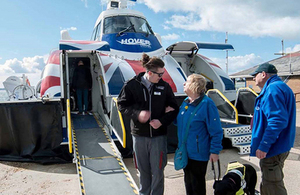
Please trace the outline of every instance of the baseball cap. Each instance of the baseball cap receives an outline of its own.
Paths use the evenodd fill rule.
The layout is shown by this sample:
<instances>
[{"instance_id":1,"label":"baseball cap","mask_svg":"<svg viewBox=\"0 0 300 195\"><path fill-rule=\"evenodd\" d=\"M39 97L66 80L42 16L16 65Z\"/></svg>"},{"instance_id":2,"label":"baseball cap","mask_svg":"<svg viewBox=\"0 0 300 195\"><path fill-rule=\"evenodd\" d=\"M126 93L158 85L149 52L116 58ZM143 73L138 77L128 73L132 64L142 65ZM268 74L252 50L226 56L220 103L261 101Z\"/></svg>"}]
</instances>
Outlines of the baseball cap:
<instances>
[{"instance_id":1,"label":"baseball cap","mask_svg":"<svg viewBox=\"0 0 300 195\"><path fill-rule=\"evenodd\" d=\"M269 63L264 63L260 65L259 65L254 72L250 73L251 76L255 76L257 74L262 72L271 73L276 73L278 72L275 66Z\"/></svg>"}]
</instances>

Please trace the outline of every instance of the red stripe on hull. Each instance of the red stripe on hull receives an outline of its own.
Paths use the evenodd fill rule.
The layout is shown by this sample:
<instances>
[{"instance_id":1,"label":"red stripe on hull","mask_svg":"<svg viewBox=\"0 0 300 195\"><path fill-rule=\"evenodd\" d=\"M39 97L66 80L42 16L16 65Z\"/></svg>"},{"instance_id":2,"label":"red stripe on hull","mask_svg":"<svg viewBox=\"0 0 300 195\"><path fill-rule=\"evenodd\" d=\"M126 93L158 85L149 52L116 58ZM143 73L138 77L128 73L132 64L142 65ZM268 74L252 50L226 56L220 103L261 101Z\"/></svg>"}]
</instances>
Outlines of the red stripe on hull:
<instances>
[{"instance_id":1,"label":"red stripe on hull","mask_svg":"<svg viewBox=\"0 0 300 195\"><path fill-rule=\"evenodd\" d=\"M177 88L172 78L166 70L165 71L165 72L162 78L162 79L168 83L169 83L170 87L171 87L173 92L177 92Z\"/></svg>"},{"instance_id":2,"label":"red stripe on hull","mask_svg":"<svg viewBox=\"0 0 300 195\"><path fill-rule=\"evenodd\" d=\"M97 54L100 56L109 56L107 54L99 53Z\"/></svg>"},{"instance_id":3,"label":"red stripe on hull","mask_svg":"<svg viewBox=\"0 0 300 195\"><path fill-rule=\"evenodd\" d=\"M132 68L134 71L136 75L137 75L142 72L145 72L146 71L144 67L143 68L142 63L141 61L129 60L125 60Z\"/></svg>"},{"instance_id":4,"label":"red stripe on hull","mask_svg":"<svg viewBox=\"0 0 300 195\"><path fill-rule=\"evenodd\" d=\"M142 67L142 62L140 61L129 60L125 60L132 68L134 71L136 75L140 73L140 72L144 72L146 71L145 68ZM177 92L177 88L173 80L167 71L165 69L165 72L162 78L163 78L164 81L168 82L171 87L173 91L173 92Z\"/></svg>"},{"instance_id":5,"label":"red stripe on hull","mask_svg":"<svg viewBox=\"0 0 300 195\"><path fill-rule=\"evenodd\" d=\"M196 54L201 57L208 62L209 64L218 68L221 69L221 67L220 67L216 64L212 62L212 60L200 54ZM210 61L211 62L209 62L209 61Z\"/></svg>"},{"instance_id":6,"label":"red stripe on hull","mask_svg":"<svg viewBox=\"0 0 300 195\"><path fill-rule=\"evenodd\" d=\"M41 95L43 96L46 90L50 88L51 87L56 86L60 86L60 78L58 77L52 76L48 76L44 78L41 84ZM54 95L56 94L51 94Z\"/></svg>"},{"instance_id":7,"label":"red stripe on hull","mask_svg":"<svg viewBox=\"0 0 300 195\"><path fill-rule=\"evenodd\" d=\"M100 42L96 41L69 41L63 40L65 41L61 41L61 43L65 42L70 43L75 43L84 45L98 43Z\"/></svg>"},{"instance_id":8,"label":"red stripe on hull","mask_svg":"<svg viewBox=\"0 0 300 195\"><path fill-rule=\"evenodd\" d=\"M104 66L105 74L109 68L113 63L110 63Z\"/></svg>"},{"instance_id":9,"label":"red stripe on hull","mask_svg":"<svg viewBox=\"0 0 300 195\"><path fill-rule=\"evenodd\" d=\"M60 57L59 59L61 51L62 50L57 50L53 52L52 52L49 57L47 61L47 64L55 64L59 65L60 63Z\"/></svg>"},{"instance_id":10,"label":"red stripe on hull","mask_svg":"<svg viewBox=\"0 0 300 195\"><path fill-rule=\"evenodd\" d=\"M209 63L209 64L218 68L221 69L217 64L213 63Z\"/></svg>"}]
</instances>

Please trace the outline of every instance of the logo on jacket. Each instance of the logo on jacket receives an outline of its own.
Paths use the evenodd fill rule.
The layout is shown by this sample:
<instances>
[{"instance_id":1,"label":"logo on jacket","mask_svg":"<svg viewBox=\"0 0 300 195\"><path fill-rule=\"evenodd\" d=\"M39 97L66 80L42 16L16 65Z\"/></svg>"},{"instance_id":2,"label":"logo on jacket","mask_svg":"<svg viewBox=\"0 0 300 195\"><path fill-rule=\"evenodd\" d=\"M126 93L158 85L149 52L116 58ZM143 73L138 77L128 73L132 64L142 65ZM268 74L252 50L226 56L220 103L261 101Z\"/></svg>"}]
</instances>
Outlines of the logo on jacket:
<instances>
[{"instance_id":1,"label":"logo on jacket","mask_svg":"<svg viewBox=\"0 0 300 195\"><path fill-rule=\"evenodd\" d=\"M156 86L156 88L160 90L164 90L164 86Z\"/></svg>"}]
</instances>

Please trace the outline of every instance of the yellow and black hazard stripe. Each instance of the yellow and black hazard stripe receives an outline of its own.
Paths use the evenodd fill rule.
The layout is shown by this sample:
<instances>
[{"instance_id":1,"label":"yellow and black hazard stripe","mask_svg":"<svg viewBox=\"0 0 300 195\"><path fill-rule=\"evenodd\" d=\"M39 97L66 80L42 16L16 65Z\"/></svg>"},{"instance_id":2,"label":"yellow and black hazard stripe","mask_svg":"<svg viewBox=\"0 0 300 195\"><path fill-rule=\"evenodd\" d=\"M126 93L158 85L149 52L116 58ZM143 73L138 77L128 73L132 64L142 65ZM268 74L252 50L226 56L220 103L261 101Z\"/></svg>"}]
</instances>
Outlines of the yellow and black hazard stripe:
<instances>
[{"instance_id":1,"label":"yellow and black hazard stripe","mask_svg":"<svg viewBox=\"0 0 300 195\"><path fill-rule=\"evenodd\" d=\"M79 177L80 184L82 195L85 195L85 191L83 179L81 165L79 155L77 143L76 136L74 129L74 128L72 128L73 134L74 148L75 148L74 150L76 154L77 166ZM72 126L73 127L73 123Z\"/></svg>"},{"instance_id":2,"label":"yellow and black hazard stripe","mask_svg":"<svg viewBox=\"0 0 300 195\"><path fill-rule=\"evenodd\" d=\"M133 191L135 194L139 194L133 183L132 179L131 178L128 174L123 163L120 158L117 157L118 155L116 151L115 152L115 147L114 147L112 142L110 138L107 134L103 126L95 115L93 114L94 117L97 122L98 126L100 127L104 134L106 138L110 145L113 152L116 157L115 158L117 159L120 166L123 171L124 175L125 173L126 178L128 181L133 190Z\"/></svg>"}]
</instances>

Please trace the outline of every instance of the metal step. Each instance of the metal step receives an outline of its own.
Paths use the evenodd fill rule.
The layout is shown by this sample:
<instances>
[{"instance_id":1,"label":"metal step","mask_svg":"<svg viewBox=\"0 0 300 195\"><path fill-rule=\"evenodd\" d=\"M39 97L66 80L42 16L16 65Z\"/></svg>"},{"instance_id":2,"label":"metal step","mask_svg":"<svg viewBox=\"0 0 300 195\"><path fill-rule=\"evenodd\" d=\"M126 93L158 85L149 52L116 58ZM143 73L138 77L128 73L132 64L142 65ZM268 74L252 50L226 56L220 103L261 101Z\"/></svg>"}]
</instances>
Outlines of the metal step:
<instances>
[{"instance_id":1,"label":"metal step","mask_svg":"<svg viewBox=\"0 0 300 195\"><path fill-rule=\"evenodd\" d=\"M252 135L252 132L250 128L250 125L232 124L228 123L223 123L222 126L224 134L224 137L230 139L233 147L235 147L239 149L239 154L243 155L244 154L249 154L250 152L250 147Z\"/></svg>"},{"instance_id":2,"label":"metal step","mask_svg":"<svg viewBox=\"0 0 300 195\"><path fill-rule=\"evenodd\" d=\"M251 143L251 139L252 135L250 134L246 135L242 135L234 136L227 137L231 140L232 144L232 145L241 144L249 144Z\"/></svg>"},{"instance_id":3,"label":"metal step","mask_svg":"<svg viewBox=\"0 0 300 195\"><path fill-rule=\"evenodd\" d=\"M249 154L250 152L250 144L236 144L232 146L235 147L239 149L239 153L240 155Z\"/></svg>"},{"instance_id":4,"label":"metal step","mask_svg":"<svg viewBox=\"0 0 300 195\"><path fill-rule=\"evenodd\" d=\"M228 137L228 138L234 135L247 135L252 133L251 128L250 130L250 125L239 125L233 124L231 125L226 125L225 127L223 126L224 133L224 137Z\"/></svg>"}]
</instances>

